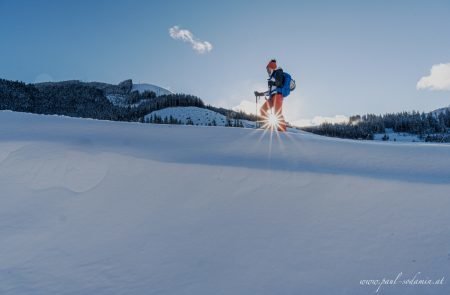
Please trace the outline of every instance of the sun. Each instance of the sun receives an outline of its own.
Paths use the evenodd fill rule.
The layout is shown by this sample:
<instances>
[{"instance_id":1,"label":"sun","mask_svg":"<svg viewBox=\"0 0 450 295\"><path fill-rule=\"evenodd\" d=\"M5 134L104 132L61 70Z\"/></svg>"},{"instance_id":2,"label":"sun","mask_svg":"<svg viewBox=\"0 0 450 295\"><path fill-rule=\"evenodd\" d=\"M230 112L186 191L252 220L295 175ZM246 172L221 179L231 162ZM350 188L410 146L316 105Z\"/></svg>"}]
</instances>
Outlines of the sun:
<instances>
[{"instance_id":1,"label":"sun","mask_svg":"<svg viewBox=\"0 0 450 295\"><path fill-rule=\"evenodd\" d=\"M277 116L273 114L269 114L268 118L267 119L269 125L272 126L277 127L279 124L279 120Z\"/></svg>"},{"instance_id":2,"label":"sun","mask_svg":"<svg viewBox=\"0 0 450 295\"><path fill-rule=\"evenodd\" d=\"M278 115L271 113L266 116L263 121L264 123L264 128L269 128L273 130L277 130L279 128L280 124L280 116L276 116Z\"/></svg>"}]
</instances>

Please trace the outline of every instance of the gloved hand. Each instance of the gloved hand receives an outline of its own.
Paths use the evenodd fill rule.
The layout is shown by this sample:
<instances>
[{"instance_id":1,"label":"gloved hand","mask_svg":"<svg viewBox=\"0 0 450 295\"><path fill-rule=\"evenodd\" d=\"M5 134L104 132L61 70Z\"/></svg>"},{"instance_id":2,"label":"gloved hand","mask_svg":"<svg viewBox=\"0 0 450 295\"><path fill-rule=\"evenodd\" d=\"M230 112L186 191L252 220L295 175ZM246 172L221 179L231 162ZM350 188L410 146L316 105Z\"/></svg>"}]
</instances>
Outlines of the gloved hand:
<instances>
[{"instance_id":1,"label":"gloved hand","mask_svg":"<svg viewBox=\"0 0 450 295\"><path fill-rule=\"evenodd\" d=\"M256 91L254 91L254 95L257 97L263 96L264 94L264 93Z\"/></svg>"}]
</instances>

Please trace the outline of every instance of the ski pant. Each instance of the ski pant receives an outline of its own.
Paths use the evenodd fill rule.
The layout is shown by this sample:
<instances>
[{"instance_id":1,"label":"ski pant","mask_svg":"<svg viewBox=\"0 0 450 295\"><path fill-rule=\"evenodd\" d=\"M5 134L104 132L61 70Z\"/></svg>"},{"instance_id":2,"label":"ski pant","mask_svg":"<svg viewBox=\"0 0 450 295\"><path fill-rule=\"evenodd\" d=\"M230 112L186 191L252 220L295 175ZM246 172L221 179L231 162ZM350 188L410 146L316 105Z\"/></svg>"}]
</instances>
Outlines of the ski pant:
<instances>
[{"instance_id":1,"label":"ski pant","mask_svg":"<svg viewBox=\"0 0 450 295\"><path fill-rule=\"evenodd\" d=\"M283 98L282 94L274 94L263 104L260 110L262 118L267 118L270 114L270 109L273 108L273 113L278 119L278 131L286 131L286 123L284 117L282 113Z\"/></svg>"}]
</instances>

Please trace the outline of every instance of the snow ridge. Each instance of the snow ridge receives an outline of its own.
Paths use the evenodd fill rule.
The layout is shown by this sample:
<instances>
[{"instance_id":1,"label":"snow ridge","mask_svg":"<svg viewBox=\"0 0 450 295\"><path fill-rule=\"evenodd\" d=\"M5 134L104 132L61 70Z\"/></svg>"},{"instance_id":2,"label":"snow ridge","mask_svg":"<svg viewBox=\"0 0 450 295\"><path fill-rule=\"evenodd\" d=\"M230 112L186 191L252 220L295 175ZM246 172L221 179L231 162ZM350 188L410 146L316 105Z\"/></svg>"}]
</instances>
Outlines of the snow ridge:
<instances>
[{"instance_id":1,"label":"snow ridge","mask_svg":"<svg viewBox=\"0 0 450 295\"><path fill-rule=\"evenodd\" d=\"M0 294L12 295L83 294L107 295L174 294L319 294L374 294L378 286L361 286L360 281L395 277L401 270L404 278L411 278L420 270L419 279L440 279L446 276L449 264L450 152L450 145L366 142L328 138L306 133L272 134L245 128L206 127L133 123L39 115L1 111L0 119ZM438 286L382 286L379 294L450 294L450 284Z\"/></svg>"}]
</instances>

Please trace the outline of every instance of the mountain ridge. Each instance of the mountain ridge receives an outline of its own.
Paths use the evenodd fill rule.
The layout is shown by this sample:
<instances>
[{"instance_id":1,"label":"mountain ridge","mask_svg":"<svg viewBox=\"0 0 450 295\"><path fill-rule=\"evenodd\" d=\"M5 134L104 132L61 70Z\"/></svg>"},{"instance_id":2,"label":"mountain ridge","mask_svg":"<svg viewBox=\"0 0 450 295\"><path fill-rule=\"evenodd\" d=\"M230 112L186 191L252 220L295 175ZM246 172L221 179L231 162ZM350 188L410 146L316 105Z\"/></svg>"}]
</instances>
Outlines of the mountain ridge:
<instances>
[{"instance_id":1,"label":"mountain ridge","mask_svg":"<svg viewBox=\"0 0 450 295\"><path fill-rule=\"evenodd\" d=\"M154 111L170 107L198 107L210 110L236 120L246 119L255 121L256 117L245 113L207 105L198 97L192 95L180 93L174 93L164 88L151 84L134 84L131 79L125 80L116 85L102 82L87 82L76 80L71 80L55 82L44 82L33 84L28 84L18 81L11 81L0 78L0 110L9 110L42 114L56 114L77 117L84 117L98 119L107 119L115 121L132 121L145 122L145 116Z\"/></svg>"}]
</instances>

